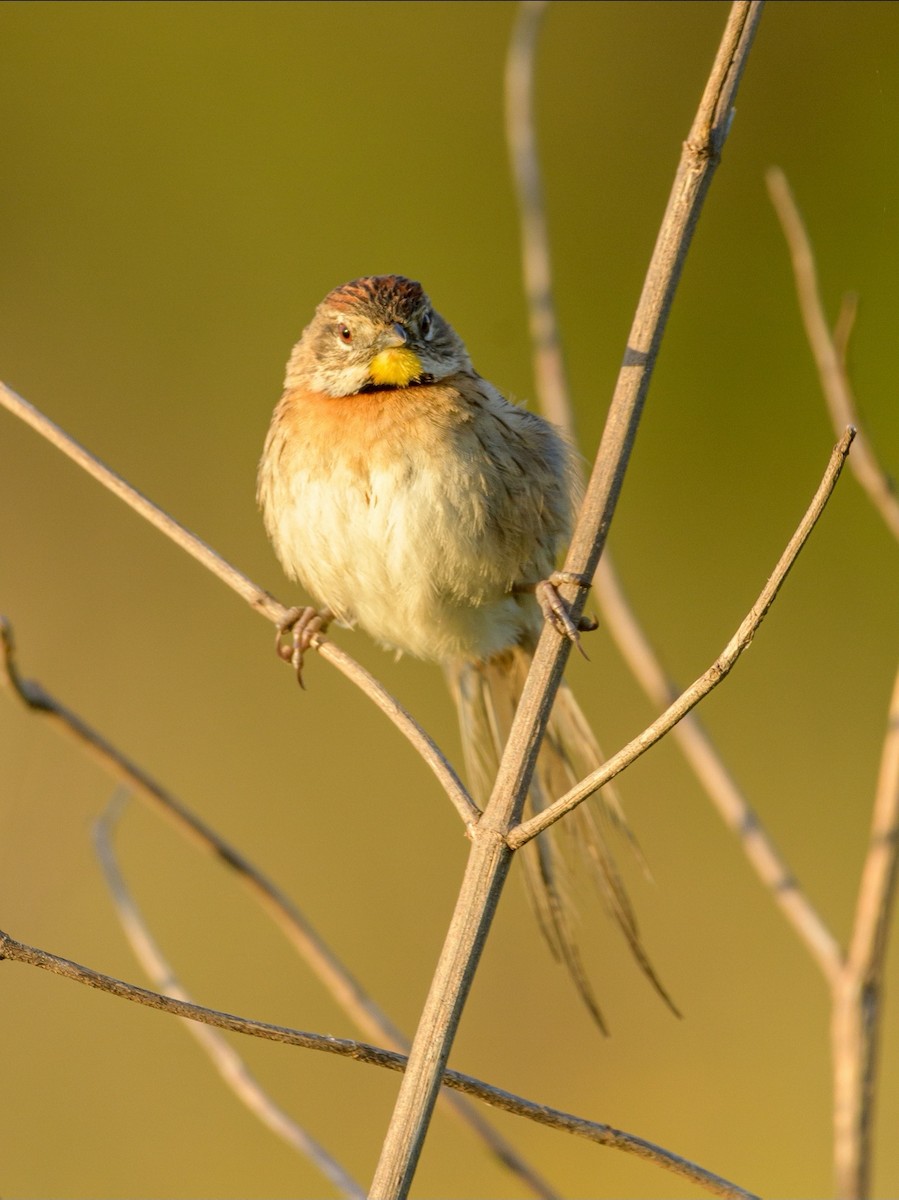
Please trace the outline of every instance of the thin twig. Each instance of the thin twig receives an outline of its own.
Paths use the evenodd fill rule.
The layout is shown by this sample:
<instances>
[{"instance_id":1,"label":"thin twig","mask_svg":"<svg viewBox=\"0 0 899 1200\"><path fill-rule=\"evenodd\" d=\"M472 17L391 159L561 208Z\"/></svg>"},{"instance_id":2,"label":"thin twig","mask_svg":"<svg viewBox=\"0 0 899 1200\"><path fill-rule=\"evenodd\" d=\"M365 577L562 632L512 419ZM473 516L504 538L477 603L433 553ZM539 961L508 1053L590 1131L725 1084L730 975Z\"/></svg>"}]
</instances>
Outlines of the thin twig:
<instances>
[{"instance_id":1,"label":"thin twig","mask_svg":"<svg viewBox=\"0 0 899 1200\"><path fill-rule=\"evenodd\" d=\"M696 714L688 713L671 731L686 759L724 822L739 839L747 858L761 881L829 980L836 980L842 965L842 952L838 942L802 888L759 817L729 771ZM625 596L608 551L601 562L594 580L595 592L604 622L627 665L650 700L659 707L671 704L681 692L669 680Z\"/></svg>"},{"instance_id":2,"label":"thin twig","mask_svg":"<svg viewBox=\"0 0 899 1200\"><path fill-rule=\"evenodd\" d=\"M695 680L650 726L558 800L510 832L506 840L513 849L518 849L600 789L653 745L701 700L723 680L750 644L833 491L856 432L849 428L834 448L823 478L808 509L757 600L736 632L711 667Z\"/></svg>"},{"instance_id":3,"label":"thin twig","mask_svg":"<svg viewBox=\"0 0 899 1200\"><path fill-rule=\"evenodd\" d=\"M868 1195L872 1163L873 1125L883 980L889 927L894 906L899 845L899 675L893 691L872 820L870 842L862 872L852 933L840 974L830 980L832 1001L831 1030L834 1097L834 1166L837 1195L858 1200ZM829 329L822 301L810 238L784 173L775 167L767 173L768 188L790 252L801 314L832 422L858 419L846 363L847 349L857 309L857 299L845 296L834 332ZM899 538L899 506L892 482L880 465L866 436L861 430L851 465L865 492L893 535Z\"/></svg>"},{"instance_id":4,"label":"thin twig","mask_svg":"<svg viewBox=\"0 0 899 1200\"><path fill-rule=\"evenodd\" d=\"M457 904L419 1024L389 1130L370 1191L374 1200L394 1200L408 1195L452 1042L512 859L505 835L519 818L531 779L536 758L571 645L548 626L542 633L516 713L492 797L474 833L473 845ZM592 475L564 567L573 576L592 578L602 551L622 483L672 300L698 216L730 127L733 102L761 11L761 3L734 3L681 160L638 307ZM575 623L582 612L587 589L562 588Z\"/></svg>"},{"instance_id":5,"label":"thin twig","mask_svg":"<svg viewBox=\"0 0 899 1200\"><path fill-rule=\"evenodd\" d=\"M839 352L824 312L810 240L785 175L780 169L772 168L766 174L768 189L790 251L801 314L833 425L838 430L849 424L860 426L857 409L844 361L845 350ZM893 535L899 539L899 503L892 482L880 465L861 427L851 461L853 472ZM848 334L840 334L844 346Z\"/></svg>"},{"instance_id":6,"label":"thin twig","mask_svg":"<svg viewBox=\"0 0 899 1200\"><path fill-rule=\"evenodd\" d=\"M834 346L844 371L848 373L848 356L850 340L857 320L859 304L859 295L854 292L845 292L841 298L840 308L834 326L832 335Z\"/></svg>"},{"instance_id":7,"label":"thin twig","mask_svg":"<svg viewBox=\"0 0 899 1200\"><path fill-rule=\"evenodd\" d=\"M261 872L252 862L172 794L36 681L23 679L18 669L11 624L0 614L0 678L27 707L50 718L60 732L70 736L114 778L134 792L199 849L211 853L236 873L238 879L263 908L344 1012L367 1036L380 1039L398 1052L408 1050L409 1041L391 1021L289 897ZM449 1095L446 1100L461 1119L483 1140L497 1158L543 1200L554 1200L556 1193L501 1134L463 1097ZM339 658L342 653L331 643Z\"/></svg>"},{"instance_id":8,"label":"thin twig","mask_svg":"<svg viewBox=\"0 0 899 1200\"><path fill-rule=\"evenodd\" d=\"M549 7L548 0L523 0L518 7L506 60L505 83L506 138L516 190L521 232L522 273L527 304L536 389L544 416L574 436L574 419L562 353L561 340L553 299L551 260L534 120L534 82L536 46L543 19Z\"/></svg>"},{"instance_id":9,"label":"thin twig","mask_svg":"<svg viewBox=\"0 0 899 1200\"><path fill-rule=\"evenodd\" d=\"M852 933L843 976L833 988L832 1043L834 1074L834 1154L836 1191L845 1200L858 1200L869 1195L878 1050L882 1011L883 980L889 932L895 901L899 847L899 673L892 694L875 799L869 846L862 872Z\"/></svg>"},{"instance_id":10,"label":"thin twig","mask_svg":"<svg viewBox=\"0 0 899 1200\"><path fill-rule=\"evenodd\" d=\"M576 441L571 399L565 371L562 343L552 288L552 268L533 109L535 39L547 6L543 0L520 4L507 60L506 83L506 128L517 193L523 268L534 362L535 387L540 411ZM740 839L750 863L829 978L835 979L841 967L842 954L838 943L802 889L756 813L742 793L695 714L688 714L671 730L679 747L726 824ZM607 549L592 582L605 625L627 665L651 701L660 708L673 702L681 691L671 684L627 600ZM844 355L856 310L848 296L841 310Z\"/></svg>"},{"instance_id":11,"label":"thin twig","mask_svg":"<svg viewBox=\"0 0 899 1200\"><path fill-rule=\"evenodd\" d=\"M207 1055L224 1082L236 1096L263 1124L300 1154L344 1195L359 1200L364 1200L365 1192L327 1151L268 1095L243 1060L221 1034L211 1027L192 1020L181 1018L184 1026ZM151 935L123 878L112 845L112 827L121 806L114 800L95 823L95 846L118 918L136 957L155 985L170 996L191 1003L191 997L180 982Z\"/></svg>"},{"instance_id":12,"label":"thin twig","mask_svg":"<svg viewBox=\"0 0 899 1200\"><path fill-rule=\"evenodd\" d=\"M269 593L260 588L182 525L134 488L9 387L0 381L0 404L23 421L230 587L255 610L277 625L285 620L288 610ZM319 634L312 643L319 653L369 696L416 749L435 775L467 827L478 820L480 813L455 771L435 743L401 704L350 656Z\"/></svg>"},{"instance_id":13,"label":"thin twig","mask_svg":"<svg viewBox=\"0 0 899 1200\"><path fill-rule=\"evenodd\" d=\"M19 942L0 929L0 958L33 966L70 980L141 1005L217 1028L282 1044L334 1054L366 1064L403 1072L408 1061L404 1055L361 1042L302 1031L214 1010L143 988L95 971L85 966ZM492 1106L526 1118L536 1123L575 1134L595 1143L624 1151L649 1161L701 1186L713 1194L744 1200L756 1200L753 1194L663 1148L610 1126L590 1121L528 1100L453 1070L446 1070L441 1082L446 1086L482 1100Z\"/></svg>"}]
</instances>

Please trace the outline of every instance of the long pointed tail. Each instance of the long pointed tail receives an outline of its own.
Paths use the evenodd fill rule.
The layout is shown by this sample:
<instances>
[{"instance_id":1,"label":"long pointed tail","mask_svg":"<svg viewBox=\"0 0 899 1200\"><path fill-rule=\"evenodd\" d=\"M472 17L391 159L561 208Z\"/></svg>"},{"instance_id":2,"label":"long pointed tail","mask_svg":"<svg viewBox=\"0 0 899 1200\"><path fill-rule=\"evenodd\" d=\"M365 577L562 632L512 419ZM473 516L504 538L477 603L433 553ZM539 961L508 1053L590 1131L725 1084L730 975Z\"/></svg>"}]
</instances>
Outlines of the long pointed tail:
<instances>
[{"instance_id":1,"label":"long pointed tail","mask_svg":"<svg viewBox=\"0 0 899 1200\"><path fill-rule=\"evenodd\" d=\"M610 832L620 833L639 855L615 793L608 787L601 792L598 805L582 804L569 816L523 848L522 857L528 893L542 932L556 958L566 966L578 991L599 1027L605 1032L606 1025L583 965L573 930L577 915L570 899L569 872L557 832L563 824L575 840L596 881L605 904L622 931L637 962L664 1001L677 1014L676 1007L654 971L640 939L634 914L610 848ZM447 669L448 681L458 709L468 779L475 797L483 804L489 797L531 662L530 650L516 646L482 663L456 662ZM603 762L597 742L570 689L563 683L559 689L538 759L528 799L531 810L540 811Z\"/></svg>"}]
</instances>

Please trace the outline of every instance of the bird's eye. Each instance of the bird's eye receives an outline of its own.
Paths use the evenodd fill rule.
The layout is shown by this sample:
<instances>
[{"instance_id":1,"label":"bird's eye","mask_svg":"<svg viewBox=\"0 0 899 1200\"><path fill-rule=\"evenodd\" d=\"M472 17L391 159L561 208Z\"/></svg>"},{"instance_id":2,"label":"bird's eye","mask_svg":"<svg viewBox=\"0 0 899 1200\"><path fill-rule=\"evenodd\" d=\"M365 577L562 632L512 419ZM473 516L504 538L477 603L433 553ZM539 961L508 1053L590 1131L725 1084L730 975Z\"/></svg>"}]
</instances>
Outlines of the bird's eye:
<instances>
[{"instance_id":1,"label":"bird's eye","mask_svg":"<svg viewBox=\"0 0 899 1200\"><path fill-rule=\"evenodd\" d=\"M348 345L352 343L353 337L352 330L345 324L339 324L337 328L338 334L344 344Z\"/></svg>"},{"instance_id":2,"label":"bird's eye","mask_svg":"<svg viewBox=\"0 0 899 1200\"><path fill-rule=\"evenodd\" d=\"M420 319L420 331L422 336L426 339L430 338L433 330L431 313L427 310Z\"/></svg>"}]
</instances>

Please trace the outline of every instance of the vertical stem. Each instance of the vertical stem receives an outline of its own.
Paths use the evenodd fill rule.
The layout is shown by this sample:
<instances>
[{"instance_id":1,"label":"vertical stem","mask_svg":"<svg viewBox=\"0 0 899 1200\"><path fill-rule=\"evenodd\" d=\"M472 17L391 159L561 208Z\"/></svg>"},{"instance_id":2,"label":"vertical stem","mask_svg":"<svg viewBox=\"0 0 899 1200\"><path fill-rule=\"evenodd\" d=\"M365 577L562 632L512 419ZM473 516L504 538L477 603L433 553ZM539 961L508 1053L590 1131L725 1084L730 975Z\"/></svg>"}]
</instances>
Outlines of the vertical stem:
<instances>
[{"instance_id":1,"label":"vertical stem","mask_svg":"<svg viewBox=\"0 0 899 1200\"><path fill-rule=\"evenodd\" d=\"M507 57L505 81L506 138L517 196L521 230L522 275L527 302L536 392L543 415L573 436L574 422L561 345L561 340L553 299L551 260L538 150L534 109L534 87L536 48L541 26L549 6L548 0L523 0L519 5Z\"/></svg>"},{"instance_id":2,"label":"vertical stem","mask_svg":"<svg viewBox=\"0 0 899 1200\"><path fill-rule=\"evenodd\" d=\"M883 976L899 868L899 676L897 672L891 699L876 793L868 851L862 873L853 930L845 963L832 991L832 1041L834 1084L834 1156L836 1193L844 1200L861 1200L869 1194L873 1141L872 1137Z\"/></svg>"},{"instance_id":3,"label":"vertical stem","mask_svg":"<svg viewBox=\"0 0 899 1200\"><path fill-rule=\"evenodd\" d=\"M875 1075L878 1044L879 993L876 984L859 982L848 966L834 989L831 1024L833 1061L834 1107L834 1178L836 1195L843 1200L862 1200L870 1194L871 1141Z\"/></svg>"},{"instance_id":4,"label":"vertical stem","mask_svg":"<svg viewBox=\"0 0 899 1200\"><path fill-rule=\"evenodd\" d=\"M408 1194L456 1031L511 862L511 851L497 830L489 831L483 818L478 824L458 900L423 1010L380 1161L369 1194L372 1200L383 1200Z\"/></svg>"},{"instance_id":5,"label":"vertical stem","mask_svg":"<svg viewBox=\"0 0 899 1200\"><path fill-rule=\"evenodd\" d=\"M520 816L537 753L571 645L551 628L544 628L517 711L492 797L474 832L474 841L458 902L418 1028L370 1193L375 1200L398 1200L408 1195L457 1027L512 857L504 837ZM730 126L733 101L761 12L761 0L738 0L732 6L719 49L684 150L643 289L594 468L566 562L566 570L592 577L611 521L670 306L700 210ZM587 593L580 589L571 603L572 617L578 619Z\"/></svg>"}]
</instances>

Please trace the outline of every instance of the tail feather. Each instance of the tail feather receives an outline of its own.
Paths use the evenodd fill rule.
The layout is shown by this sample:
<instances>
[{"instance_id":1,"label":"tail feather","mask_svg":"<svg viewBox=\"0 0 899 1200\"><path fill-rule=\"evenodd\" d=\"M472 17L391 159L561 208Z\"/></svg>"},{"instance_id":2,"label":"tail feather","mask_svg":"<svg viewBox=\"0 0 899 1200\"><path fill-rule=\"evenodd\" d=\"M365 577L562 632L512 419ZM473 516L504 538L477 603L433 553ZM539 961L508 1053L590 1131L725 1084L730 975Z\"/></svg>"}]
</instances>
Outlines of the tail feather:
<instances>
[{"instance_id":1,"label":"tail feather","mask_svg":"<svg viewBox=\"0 0 899 1200\"><path fill-rule=\"evenodd\" d=\"M576 913L570 898L570 874L557 830L570 834L595 879L604 903L623 933L635 959L665 1003L677 1014L677 1009L653 969L640 938L635 916L609 845L611 832L622 836L645 868L640 850L628 826L616 794L608 785L598 797L599 805L584 804L521 850L526 887L540 928L555 957L565 965L586 1007L604 1033L606 1026L581 960L574 932ZM447 677L458 708L467 775L475 797L485 804L490 794L532 658L529 650L517 646L481 663L459 662L448 667ZM541 811L604 761L597 743L568 686L561 684L537 762L528 800L530 810Z\"/></svg>"}]
</instances>

